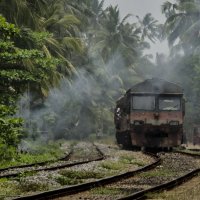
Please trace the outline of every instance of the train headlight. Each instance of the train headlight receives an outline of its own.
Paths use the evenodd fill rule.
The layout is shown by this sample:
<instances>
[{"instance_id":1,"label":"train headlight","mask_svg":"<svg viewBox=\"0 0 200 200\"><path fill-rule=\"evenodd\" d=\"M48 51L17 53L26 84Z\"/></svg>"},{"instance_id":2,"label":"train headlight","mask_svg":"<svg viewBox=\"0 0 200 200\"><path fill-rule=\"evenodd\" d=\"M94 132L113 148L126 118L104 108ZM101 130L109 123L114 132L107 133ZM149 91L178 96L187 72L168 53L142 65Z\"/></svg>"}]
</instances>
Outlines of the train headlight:
<instances>
[{"instance_id":1,"label":"train headlight","mask_svg":"<svg viewBox=\"0 0 200 200\"><path fill-rule=\"evenodd\" d=\"M134 125L143 125L144 123L144 121L140 120L134 120Z\"/></svg>"},{"instance_id":2,"label":"train headlight","mask_svg":"<svg viewBox=\"0 0 200 200\"><path fill-rule=\"evenodd\" d=\"M179 121L171 121L170 120L169 125L174 126L179 125Z\"/></svg>"}]
</instances>

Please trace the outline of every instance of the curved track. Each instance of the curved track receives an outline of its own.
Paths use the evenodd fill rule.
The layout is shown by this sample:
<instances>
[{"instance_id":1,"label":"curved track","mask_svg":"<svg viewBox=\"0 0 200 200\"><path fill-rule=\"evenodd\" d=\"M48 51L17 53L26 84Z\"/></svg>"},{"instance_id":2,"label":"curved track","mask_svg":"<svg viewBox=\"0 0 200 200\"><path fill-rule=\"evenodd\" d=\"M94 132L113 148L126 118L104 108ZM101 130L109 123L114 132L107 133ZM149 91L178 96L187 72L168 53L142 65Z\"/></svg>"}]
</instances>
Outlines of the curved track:
<instances>
[{"instance_id":1,"label":"curved track","mask_svg":"<svg viewBox=\"0 0 200 200\"><path fill-rule=\"evenodd\" d=\"M65 154L65 156L53 161L52 160L48 161L38 162L30 164L26 164L22 165L14 166L3 168L0 169L0 173L3 172L14 169L27 168L29 167L40 166L46 165L50 163L55 162L66 160L68 160L71 155L73 151L72 149L66 156Z\"/></svg>"},{"instance_id":2,"label":"curved track","mask_svg":"<svg viewBox=\"0 0 200 200\"><path fill-rule=\"evenodd\" d=\"M143 190L140 191L129 195L121 198L118 198L118 200L124 200L141 199L147 199L148 197L147 195L150 193L157 192L165 190L168 190L172 188L176 187L185 182L191 179L195 176L197 176L200 172L200 167L198 168L193 170L179 177L174 179L171 181L166 182L147 189ZM193 153L189 152L190 153L179 151L175 151L184 155L186 155L197 158L200 158L200 154L195 154L195 150Z\"/></svg>"},{"instance_id":3,"label":"curved track","mask_svg":"<svg viewBox=\"0 0 200 200\"><path fill-rule=\"evenodd\" d=\"M87 159L79 161L72 162L70 161L69 160L73 153L73 149L64 157L57 160L53 162L47 162L49 161L44 162L31 164L18 166L11 167L5 168L0 170L0 178L5 178L16 177L20 175L22 173L32 172L47 171L51 171L61 169L78 165L85 164L90 162L103 160L105 158L103 153L101 151L97 146L93 144L96 150L99 155L97 158L91 159ZM51 163L56 164L56 162L59 162L62 161L59 165L51 166L47 166L51 164ZM69 161L67 164L66 161ZM23 169L23 171L20 170Z\"/></svg>"},{"instance_id":4,"label":"curved track","mask_svg":"<svg viewBox=\"0 0 200 200\"><path fill-rule=\"evenodd\" d=\"M152 192L156 192L173 188L181 184L197 175L200 171L200 168L197 169L192 171L178 178L173 180L166 183L161 184L157 186L144 190L141 191L130 195L122 198L117 199L119 200L125 200L142 199L146 199L148 194Z\"/></svg>"},{"instance_id":5,"label":"curved track","mask_svg":"<svg viewBox=\"0 0 200 200\"><path fill-rule=\"evenodd\" d=\"M36 194L32 195L15 198L15 200L36 199L53 199L59 197L76 193L83 191L89 190L92 188L106 185L120 180L123 179L133 176L142 172L150 170L154 168L160 164L161 163L161 159L157 156L150 153L145 153L155 158L155 161L152 163L136 170L131 171L114 176L87 183L77 185L68 187L64 187L56 190L53 190Z\"/></svg>"},{"instance_id":6,"label":"curved track","mask_svg":"<svg viewBox=\"0 0 200 200\"><path fill-rule=\"evenodd\" d=\"M89 190L92 188L99 187L103 187L104 185L113 184L120 181L121 180L127 179L130 177L134 177L139 174L145 172L149 170L153 170L157 167L162 166L162 159L157 156L150 154L155 158L155 162L151 164L141 168L137 170L132 171L114 176L87 183L77 185L68 187L63 187L59 189L39 193L32 195L15 198L15 200L34 199L53 199L64 196L78 193L79 192ZM200 168L195 169L189 171L191 172L184 173L184 175L179 176L174 179L167 182L162 183L147 189L142 189L139 191L131 194L118 199L144 199L149 192L153 192L174 187L181 184L182 183L196 175L200 172ZM194 159L199 158L200 158L200 155L189 154L185 152L178 152L179 154L183 154L184 156L195 157ZM92 198L87 198L90 199Z\"/></svg>"}]
</instances>

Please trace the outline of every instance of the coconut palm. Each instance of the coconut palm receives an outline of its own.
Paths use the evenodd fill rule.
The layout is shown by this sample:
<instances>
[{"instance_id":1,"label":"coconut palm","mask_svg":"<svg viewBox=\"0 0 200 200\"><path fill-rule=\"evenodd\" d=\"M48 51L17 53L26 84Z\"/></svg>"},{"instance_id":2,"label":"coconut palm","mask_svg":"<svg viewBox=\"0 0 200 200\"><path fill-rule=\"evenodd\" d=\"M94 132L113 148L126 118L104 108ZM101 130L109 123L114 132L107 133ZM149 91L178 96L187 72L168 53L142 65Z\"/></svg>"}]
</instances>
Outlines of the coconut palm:
<instances>
[{"instance_id":1,"label":"coconut palm","mask_svg":"<svg viewBox=\"0 0 200 200\"><path fill-rule=\"evenodd\" d=\"M18 25L18 27L21 27L21 32L22 38L16 41L18 46L21 48L38 49L42 50L47 57L56 57L63 61L57 66L57 71L54 71L47 73L51 78L43 82L38 89L38 92L46 96L48 93L49 88L58 84L60 78L63 75L67 76L72 73L76 71L74 66L71 62L71 55L75 52L82 52L83 48L83 45L80 39L78 26L81 22L71 13L66 13L66 8L67 0L58 0L54 1L50 0L35 1L27 0L14 0L9 2L4 0L0 2L0 13L1 13L12 22ZM34 65L30 59L28 65L34 67ZM36 30L37 32L33 31L31 30Z\"/></svg>"},{"instance_id":2,"label":"coconut palm","mask_svg":"<svg viewBox=\"0 0 200 200\"><path fill-rule=\"evenodd\" d=\"M151 14L152 13L147 13L142 20L137 16L136 16L138 19L140 25L139 29L141 33L141 39L144 41L145 38L148 38L151 42L155 43L155 42L159 37L159 30L158 21L153 18Z\"/></svg>"},{"instance_id":3,"label":"coconut palm","mask_svg":"<svg viewBox=\"0 0 200 200\"><path fill-rule=\"evenodd\" d=\"M103 5L104 7L104 0L103 0L99 2L99 0L94 0L90 3L92 4L89 6L90 11L91 9L92 16L89 18L91 18L90 21L90 26L94 28L94 29L98 29L100 26L100 22L103 16L104 12Z\"/></svg>"},{"instance_id":4,"label":"coconut palm","mask_svg":"<svg viewBox=\"0 0 200 200\"><path fill-rule=\"evenodd\" d=\"M3 0L1 1L0 2L0 12L8 21L9 22L16 24L19 27L23 26L22 25L26 27L30 27L34 30L38 30L39 29L41 24L40 25L41 20L39 16L36 13L36 7L34 8L35 5L38 4L38 6L40 5L40 10L42 5L45 6L46 3L45 0L43 0L39 2L38 0L33 2L26 0ZM37 7L38 10L39 8L39 7ZM35 12L34 10L35 8Z\"/></svg>"},{"instance_id":5,"label":"coconut palm","mask_svg":"<svg viewBox=\"0 0 200 200\"><path fill-rule=\"evenodd\" d=\"M133 28L132 26L124 23L126 20L130 15L125 16L122 20L120 20L119 11L119 10L116 5L116 7L109 6L105 12L104 19L103 17L101 27L98 31L94 30L93 31L94 38L93 42L95 43L94 47L95 51L100 52L105 62L107 62L113 55L115 53L118 51L124 51L124 52L128 49L131 51L134 56L136 54L136 50L131 46L135 41L135 45L137 43L133 33L134 32L130 32L128 37L126 30L130 30L129 31ZM133 41L129 43L131 39Z\"/></svg>"},{"instance_id":6,"label":"coconut palm","mask_svg":"<svg viewBox=\"0 0 200 200\"><path fill-rule=\"evenodd\" d=\"M186 54L190 54L195 51L197 50L199 51L200 40L199 39L200 22L199 18L200 14L200 1L198 0L179 0L178 3L173 4L167 1L164 5L163 3L162 9L163 13L167 16L167 19L165 23L165 30L164 30L167 36L169 44L172 46L173 44L176 48L176 50L182 49L185 53Z\"/></svg>"}]
</instances>

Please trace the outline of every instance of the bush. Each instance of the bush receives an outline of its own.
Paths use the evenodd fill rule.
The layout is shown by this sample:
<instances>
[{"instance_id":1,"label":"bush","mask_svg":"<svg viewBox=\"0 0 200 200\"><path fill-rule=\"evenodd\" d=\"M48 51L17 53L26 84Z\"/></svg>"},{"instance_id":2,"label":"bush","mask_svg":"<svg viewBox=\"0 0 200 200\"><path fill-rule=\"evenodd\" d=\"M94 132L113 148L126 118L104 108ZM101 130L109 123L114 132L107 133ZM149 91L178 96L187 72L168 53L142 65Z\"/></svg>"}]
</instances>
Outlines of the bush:
<instances>
[{"instance_id":1,"label":"bush","mask_svg":"<svg viewBox=\"0 0 200 200\"><path fill-rule=\"evenodd\" d=\"M20 141L20 138L22 130L22 119L18 118L15 118L9 115L12 111L14 109L4 105L0 105L0 161L5 160L10 160L15 157L16 157L17 151L17 147Z\"/></svg>"}]
</instances>

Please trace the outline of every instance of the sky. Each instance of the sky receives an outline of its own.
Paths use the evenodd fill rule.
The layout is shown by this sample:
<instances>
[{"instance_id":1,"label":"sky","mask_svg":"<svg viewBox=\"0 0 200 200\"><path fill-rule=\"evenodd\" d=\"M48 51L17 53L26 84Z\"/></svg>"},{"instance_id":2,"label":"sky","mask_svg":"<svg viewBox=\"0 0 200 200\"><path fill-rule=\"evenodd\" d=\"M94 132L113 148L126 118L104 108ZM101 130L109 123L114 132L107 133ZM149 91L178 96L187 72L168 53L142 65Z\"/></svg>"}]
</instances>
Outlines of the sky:
<instances>
[{"instance_id":1,"label":"sky","mask_svg":"<svg viewBox=\"0 0 200 200\"><path fill-rule=\"evenodd\" d=\"M161 5L167 0L105 0L104 5L106 7L110 5L114 6L117 5L120 11L120 17L122 18L128 14L138 15L141 19L142 18L148 13L151 13L153 17L159 21L160 23L164 23L165 21L165 17L161 12ZM167 41L161 42L157 41L156 44L151 44L151 49L147 51L147 53L151 53L154 55L154 59L157 52L159 53L163 53L167 55L168 55L169 51L167 43ZM134 21L134 17L130 17L132 18L129 18L129 22ZM176 0L169 0L167 1L173 2Z\"/></svg>"}]
</instances>

